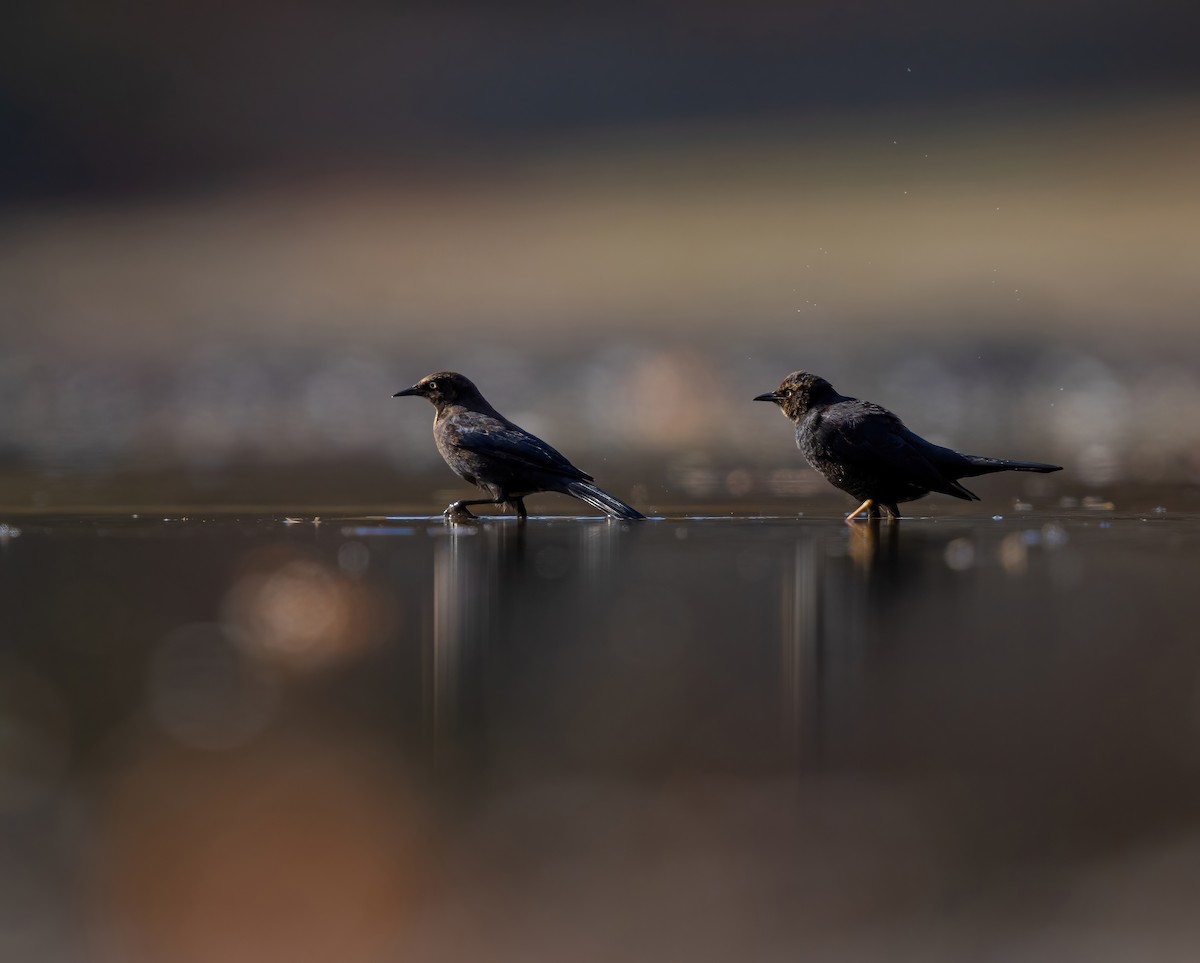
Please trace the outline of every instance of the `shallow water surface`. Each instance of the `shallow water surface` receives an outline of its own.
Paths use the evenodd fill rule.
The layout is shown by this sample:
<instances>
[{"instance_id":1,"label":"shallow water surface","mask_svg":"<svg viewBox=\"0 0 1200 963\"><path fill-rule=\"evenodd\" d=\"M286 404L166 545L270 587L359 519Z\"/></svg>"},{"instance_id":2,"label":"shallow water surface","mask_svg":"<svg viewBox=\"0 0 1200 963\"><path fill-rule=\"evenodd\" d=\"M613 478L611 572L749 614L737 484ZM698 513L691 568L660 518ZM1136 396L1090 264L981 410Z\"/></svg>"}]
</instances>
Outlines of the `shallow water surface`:
<instances>
[{"instance_id":1,"label":"shallow water surface","mask_svg":"<svg viewBox=\"0 0 1200 963\"><path fill-rule=\"evenodd\" d=\"M27 516L0 526L0 958L28 960L727 959L1006 959L1189 958L1200 932L1192 907L1200 893L1200 647L1196 643L1200 518L1080 511L847 526L839 518L675 517L628 525L573 517L447 526L440 518L247 515Z\"/></svg>"}]
</instances>

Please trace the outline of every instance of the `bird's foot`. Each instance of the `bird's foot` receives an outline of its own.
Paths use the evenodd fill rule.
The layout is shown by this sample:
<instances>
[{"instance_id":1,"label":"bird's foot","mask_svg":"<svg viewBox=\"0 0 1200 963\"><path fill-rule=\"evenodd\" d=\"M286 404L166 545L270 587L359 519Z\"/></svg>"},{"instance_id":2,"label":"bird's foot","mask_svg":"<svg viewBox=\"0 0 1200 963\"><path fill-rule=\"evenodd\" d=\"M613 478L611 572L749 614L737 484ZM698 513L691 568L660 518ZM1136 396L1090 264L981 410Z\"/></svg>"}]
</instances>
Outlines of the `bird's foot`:
<instances>
[{"instance_id":1,"label":"bird's foot","mask_svg":"<svg viewBox=\"0 0 1200 963\"><path fill-rule=\"evenodd\" d=\"M868 512L867 518L878 518L878 510L874 508L874 499L867 499L857 508L846 517L846 522L851 525L857 517L864 512Z\"/></svg>"},{"instance_id":2,"label":"bird's foot","mask_svg":"<svg viewBox=\"0 0 1200 963\"><path fill-rule=\"evenodd\" d=\"M454 502L449 505L442 514L446 520L452 522L462 522L477 521L479 517L474 514L465 506L458 502Z\"/></svg>"}]
</instances>

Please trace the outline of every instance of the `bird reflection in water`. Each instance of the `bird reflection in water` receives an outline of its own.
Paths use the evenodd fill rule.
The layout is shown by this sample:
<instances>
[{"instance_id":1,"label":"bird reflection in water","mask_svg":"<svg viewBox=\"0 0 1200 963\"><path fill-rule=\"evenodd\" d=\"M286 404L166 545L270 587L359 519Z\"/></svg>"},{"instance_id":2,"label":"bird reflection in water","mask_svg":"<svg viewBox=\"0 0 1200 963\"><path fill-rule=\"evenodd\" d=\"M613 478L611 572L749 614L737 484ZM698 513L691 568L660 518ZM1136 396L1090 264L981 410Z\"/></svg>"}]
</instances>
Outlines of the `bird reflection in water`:
<instances>
[{"instance_id":1,"label":"bird reflection in water","mask_svg":"<svg viewBox=\"0 0 1200 963\"><path fill-rule=\"evenodd\" d=\"M558 609L564 604L580 613L595 605L605 605L611 593L617 542L631 536L630 526L565 518L529 528L513 521L493 524L453 524L434 547L433 614L426 683L426 715L432 752L438 764L450 764L455 753L462 749L469 728L480 721L482 699L478 697L488 680L489 668L499 672L500 664L492 664L496 646L507 646L538 633L538 613L545 608Z\"/></svg>"},{"instance_id":2,"label":"bird reflection in water","mask_svg":"<svg viewBox=\"0 0 1200 963\"><path fill-rule=\"evenodd\" d=\"M479 658L486 645L496 615L497 569L503 558L517 558L523 550L524 526L501 524L482 526L451 525L448 537L439 541L434 551L432 653L427 662L429 674L426 680L426 711L434 756L439 760L454 740L455 724L459 716L465 661Z\"/></svg>"},{"instance_id":3,"label":"bird reflection in water","mask_svg":"<svg viewBox=\"0 0 1200 963\"><path fill-rule=\"evenodd\" d=\"M865 523L832 533L810 534L796 542L790 563L783 566L780 587L780 672L785 725L792 755L801 769L814 768L828 761L845 727L852 725L860 699L869 650L881 613L888 608L898 582L903 576L899 526L882 524L874 517Z\"/></svg>"}]
</instances>

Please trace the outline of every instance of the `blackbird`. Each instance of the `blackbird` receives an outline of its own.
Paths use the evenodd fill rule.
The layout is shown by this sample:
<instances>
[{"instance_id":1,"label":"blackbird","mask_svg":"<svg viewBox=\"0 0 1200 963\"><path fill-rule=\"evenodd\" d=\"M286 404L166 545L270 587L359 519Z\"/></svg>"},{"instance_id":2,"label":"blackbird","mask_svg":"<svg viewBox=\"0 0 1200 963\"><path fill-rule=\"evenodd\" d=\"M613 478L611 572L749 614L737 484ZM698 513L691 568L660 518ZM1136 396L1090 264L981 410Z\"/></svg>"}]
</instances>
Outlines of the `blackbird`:
<instances>
[{"instance_id":1,"label":"blackbird","mask_svg":"<svg viewBox=\"0 0 1200 963\"><path fill-rule=\"evenodd\" d=\"M418 395L429 399L436 409L433 430L436 446L449 467L463 479L490 494L490 498L454 501L445 511L446 516L472 517L466 506L488 504L515 507L520 520L528 517L523 498L535 492L560 492L579 499L613 518L632 520L645 518L640 512L594 485L592 476L575 467L553 447L505 418L487 402L473 383L461 374L444 371L427 375L411 387L395 393L394 397Z\"/></svg>"},{"instance_id":2,"label":"blackbird","mask_svg":"<svg viewBox=\"0 0 1200 963\"><path fill-rule=\"evenodd\" d=\"M839 394L827 380L802 370L788 375L776 390L758 396L753 400L774 402L795 425L797 444L811 466L822 474L829 482L862 502L847 518L848 522L866 510L873 519L879 517L880 508L891 518L899 517L898 503L920 498L935 491L969 501L979 497L960 484L957 479L1003 471L1056 472L1061 466L964 454L931 443L909 430L896 415L879 405Z\"/></svg>"}]
</instances>

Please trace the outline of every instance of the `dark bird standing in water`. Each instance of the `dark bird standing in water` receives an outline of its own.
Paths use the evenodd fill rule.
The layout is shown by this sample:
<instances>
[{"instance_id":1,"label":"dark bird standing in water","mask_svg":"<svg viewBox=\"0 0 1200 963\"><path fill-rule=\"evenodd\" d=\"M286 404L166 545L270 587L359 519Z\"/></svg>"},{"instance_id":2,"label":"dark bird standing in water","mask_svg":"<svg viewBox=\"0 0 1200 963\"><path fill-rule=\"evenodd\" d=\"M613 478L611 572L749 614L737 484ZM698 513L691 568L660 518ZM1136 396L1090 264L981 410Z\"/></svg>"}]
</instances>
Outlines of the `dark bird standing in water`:
<instances>
[{"instance_id":1,"label":"dark bird standing in water","mask_svg":"<svg viewBox=\"0 0 1200 963\"><path fill-rule=\"evenodd\" d=\"M576 497L613 518L634 520L645 516L593 484L592 476L573 466L563 455L542 440L518 427L493 408L469 379L455 372L438 372L425 377L411 387L396 393L393 397L418 395L427 398L437 409L432 429L438 450L451 469L468 482L488 493L491 498L455 501L444 511L447 516L472 517L466 506L488 504L514 506L520 519L528 517L523 498L537 492L558 492Z\"/></svg>"},{"instance_id":2,"label":"dark bird standing in water","mask_svg":"<svg viewBox=\"0 0 1200 963\"><path fill-rule=\"evenodd\" d=\"M899 517L898 503L917 499L935 491L969 501L979 497L960 484L957 479L1004 471L1052 472L1061 470L1061 466L964 454L933 444L910 431L895 414L875 404L839 394L827 380L800 370L789 375L775 391L757 396L754 400L774 402L795 425L797 444L811 466L822 474L829 482L862 502L847 518L848 522L866 510L875 519L881 508L891 518Z\"/></svg>"}]
</instances>

